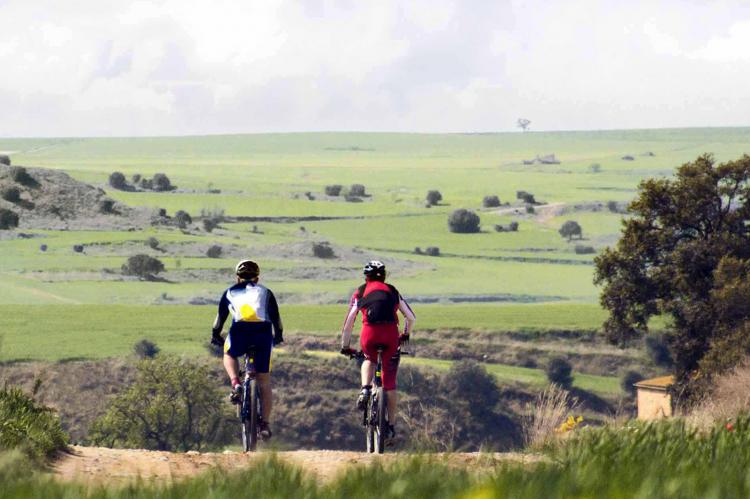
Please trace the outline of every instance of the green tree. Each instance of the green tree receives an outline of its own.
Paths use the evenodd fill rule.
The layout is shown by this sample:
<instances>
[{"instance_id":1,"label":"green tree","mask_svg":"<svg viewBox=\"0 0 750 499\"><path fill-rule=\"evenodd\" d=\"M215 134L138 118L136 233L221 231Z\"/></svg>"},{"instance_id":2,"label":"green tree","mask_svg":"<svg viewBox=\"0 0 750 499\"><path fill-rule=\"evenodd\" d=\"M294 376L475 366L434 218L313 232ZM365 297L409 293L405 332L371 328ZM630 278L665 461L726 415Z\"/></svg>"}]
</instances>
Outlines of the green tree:
<instances>
[{"instance_id":1,"label":"green tree","mask_svg":"<svg viewBox=\"0 0 750 499\"><path fill-rule=\"evenodd\" d=\"M55 452L61 450L66 447L68 438L61 425L58 415L51 409L41 404L34 399L35 393L39 386L38 382L31 396L24 393L20 388L6 385L0 389L0 450L20 448L29 455L39 459L50 456Z\"/></svg>"},{"instance_id":2,"label":"green tree","mask_svg":"<svg viewBox=\"0 0 750 499\"><path fill-rule=\"evenodd\" d=\"M441 193L437 190L430 190L427 192L426 199L427 202L430 206L439 204L442 200L443 198Z\"/></svg>"},{"instance_id":3,"label":"green tree","mask_svg":"<svg viewBox=\"0 0 750 499\"><path fill-rule=\"evenodd\" d=\"M700 392L704 382L714 373L733 367L750 349L750 209L749 199L750 157L746 155L737 160L717 165L711 155L703 155L679 168L673 179L650 179L641 183L638 198L629 205L630 217L623 221L622 236L614 249L608 248L596 258L595 282L603 287L600 302L610 312L603 328L611 341L623 344L646 333L649 319L658 313L668 316L672 325L667 335L676 377L675 393L680 401L688 401Z\"/></svg>"},{"instance_id":4,"label":"green tree","mask_svg":"<svg viewBox=\"0 0 750 499\"><path fill-rule=\"evenodd\" d=\"M573 383L572 370L571 364L565 359L561 357L554 357L548 363L545 370L548 380L552 383L557 384L566 389L570 389Z\"/></svg>"},{"instance_id":5,"label":"green tree","mask_svg":"<svg viewBox=\"0 0 750 499\"><path fill-rule=\"evenodd\" d=\"M582 229L580 225L575 221L570 220L565 222L559 230L560 235L568 239L570 242L574 236L582 239Z\"/></svg>"},{"instance_id":6,"label":"green tree","mask_svg":"<svg viewBox=\"0 0 750 499\"><path fill-rule=\"evenodd\" d=\"M472 211L464 209L458 209L451 213L448 219L449 231L456 233L475 233L480 231L480 217Z\"/></svg>"},{"instance_id":7,"label":"green tree","mask_svg":"<svg viewBox=\"0 0 750 499\"><path fill-rule=\"evenodd\" d=\"M0 208L0 230L12 229L18 226L19 222L19 217L14 211L3 208Z\"/></svg>"},{"instance_id":8,"label":"green tree","mask_svg":"<svg viewBox=\"0 0 750 499\"><path fill-rule=\"evenodd\" d=\"M175 214L174 218L177 223L179 228L183 229L187 228L188 225L192 224L192 218L187 212L183 210L178 210Z\"/></svg>"},{"instance_id":9,"label":"green tree","mask_svg":"<svg viewBox=\"0 0 750 499\"><path fill-rule=\"evenodd\" d=\"M129 389L113 398L106 413L93 423L91 435L92 442L99 445L171 451L199 450L223 443L229 435L228 420L222 412L223 399L213 381L212 373L205 365L173 356L158 355L154 358L138 362L136 379Z\"/></svg>"},{"instance_id":10,"label":"green tree","mask_svg":"<svg viewBox=\"0 0 750 499\"><path fill-rule=\"evenodd\" d=\"M143 278L151 278L155 275L165 270L163 263L158 259L145 254L138 254L128 258L127 262L122 265L122 273L128 275L134 275Z\"/></svg>"}]
</instances>

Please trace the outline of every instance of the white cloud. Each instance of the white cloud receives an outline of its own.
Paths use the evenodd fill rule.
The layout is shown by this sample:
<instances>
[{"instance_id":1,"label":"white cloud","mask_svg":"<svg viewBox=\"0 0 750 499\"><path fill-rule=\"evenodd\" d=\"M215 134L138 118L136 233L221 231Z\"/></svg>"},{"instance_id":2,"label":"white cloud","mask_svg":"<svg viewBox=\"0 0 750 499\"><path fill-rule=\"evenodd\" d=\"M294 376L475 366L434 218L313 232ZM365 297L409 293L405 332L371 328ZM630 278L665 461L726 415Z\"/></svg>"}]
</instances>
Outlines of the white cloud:
<instances>
[{"instance_id":1,"label":"white cloud","mask_svg":"<svg viewBox=\"0 0 750 499\"><path fill-rule=\"evenodd\" d=\"M700 59L712 62L727 63L750 61L750 20L745 20L733 24L730 28L727 35L718 36L710 39L706 45L692 53L691 56L696 59Z\"/></svg>"},{"instance_id":2,"label":"white cloud","mask_svg":"<svg viewBox=\"0 0 750 499\"><path fill-rule=\"evenodd\" d=\"M735 83L750 77L750 11L740 3L725 2L720 6L671 0L656 4L652 2L509 0L500 2L440 0L342 2L335 0L215 0L172 0L125 2L117 0L72 0L68 2L12 0L0 3L0 17L5 21L0 46L0 66L8 76L0 81L0 135L123 135L320 130L480 131L513 129L519 115L533 120L535 129L559 129L719 125L750 125L750 91Z\"/></svg>"}]
</instances>

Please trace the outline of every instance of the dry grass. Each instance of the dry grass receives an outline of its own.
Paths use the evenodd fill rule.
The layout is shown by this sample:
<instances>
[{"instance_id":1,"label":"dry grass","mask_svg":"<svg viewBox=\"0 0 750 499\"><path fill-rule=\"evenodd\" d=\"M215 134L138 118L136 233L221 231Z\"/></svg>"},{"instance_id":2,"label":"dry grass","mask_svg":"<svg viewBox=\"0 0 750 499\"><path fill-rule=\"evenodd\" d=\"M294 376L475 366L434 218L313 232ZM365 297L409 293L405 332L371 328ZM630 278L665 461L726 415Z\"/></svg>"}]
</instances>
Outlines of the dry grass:
<instances>
[{"instance_id":1,"label":"dry grass","mask_svg":"<svg viewBox=\"0 0 750 499\"><path fill-rule=\"evenodd\" d=\"M688 423L702 429L708 429L720 422L724 422L733 418L742 413L750 413L750 359L746 359L741 365L725 375L715 378L711 393L686 416Z\"/></svg>"},{"instance_id":2,"label":"dry grass","mask_svg":"<svg viewBox=\"0 0 750 499\"><path fill-rule=\"evenodd\" d=\"M524 425L524 436L526 447L533 449L542 449L552 443L558 436L556 430L579 405L578 399L572 397L568 391L556 384L552 384L538 395L526 425Z\"/></svg>"}]
</instances>

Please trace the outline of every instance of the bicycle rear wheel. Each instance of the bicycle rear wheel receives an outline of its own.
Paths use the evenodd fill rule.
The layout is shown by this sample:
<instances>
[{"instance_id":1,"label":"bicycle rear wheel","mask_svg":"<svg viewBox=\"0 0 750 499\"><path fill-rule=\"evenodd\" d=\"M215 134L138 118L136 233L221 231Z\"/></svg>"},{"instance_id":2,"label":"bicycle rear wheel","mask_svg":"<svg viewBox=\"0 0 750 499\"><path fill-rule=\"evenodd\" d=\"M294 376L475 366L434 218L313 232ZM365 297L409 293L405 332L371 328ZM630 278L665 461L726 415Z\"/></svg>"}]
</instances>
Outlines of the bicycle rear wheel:
<instances>
[{"instance_id":1,"label":"bicycle rear wheel","mask_svg":"<svg viewBox=\"0 0 750 499\"><path fill-rule=\"evenodd\" d=\"M255 451L257 446L258 430L258 397L255 379L251 379L246 386L246 391L244 399L247 403L247 410L242 422L242 436L244 452Z\"/></svg>"},{"instance_id":2,"label":"bicycle rear wheel","mask_svg":"<svg viewBox=\"0 0 750 499\"><path fill-rule=\"evenodd\" d=\"M386 393L381 387L376 392L378 396L377 401L377 416L375 420L374 442L375 452L381 454L384 452L385 446L385 437L387 430L387 423L386 410L387 406Z\"/></svg>"}]
</instances>

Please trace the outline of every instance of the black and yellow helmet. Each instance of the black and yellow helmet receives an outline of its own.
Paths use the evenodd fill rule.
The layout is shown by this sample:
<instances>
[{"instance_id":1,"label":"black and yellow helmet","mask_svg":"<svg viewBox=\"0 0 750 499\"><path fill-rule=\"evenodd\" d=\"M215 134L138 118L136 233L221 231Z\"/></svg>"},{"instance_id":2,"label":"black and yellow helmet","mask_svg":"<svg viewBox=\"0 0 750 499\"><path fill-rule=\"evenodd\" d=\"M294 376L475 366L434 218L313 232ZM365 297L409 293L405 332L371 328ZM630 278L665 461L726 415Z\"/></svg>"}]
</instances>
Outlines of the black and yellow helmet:
<instances>
[{"instance_id":1,"label":"black and yellow helmet","mask_svg":"<svg viewBox=\"0 0 750 499\"><path fill-rule=\"evenodd\" d=\"M241 260L237 265L235 270L238 277L249 280L258 277L260 273L260 270L258 264L251 260Z\"/></svg>"}]
</instances>

